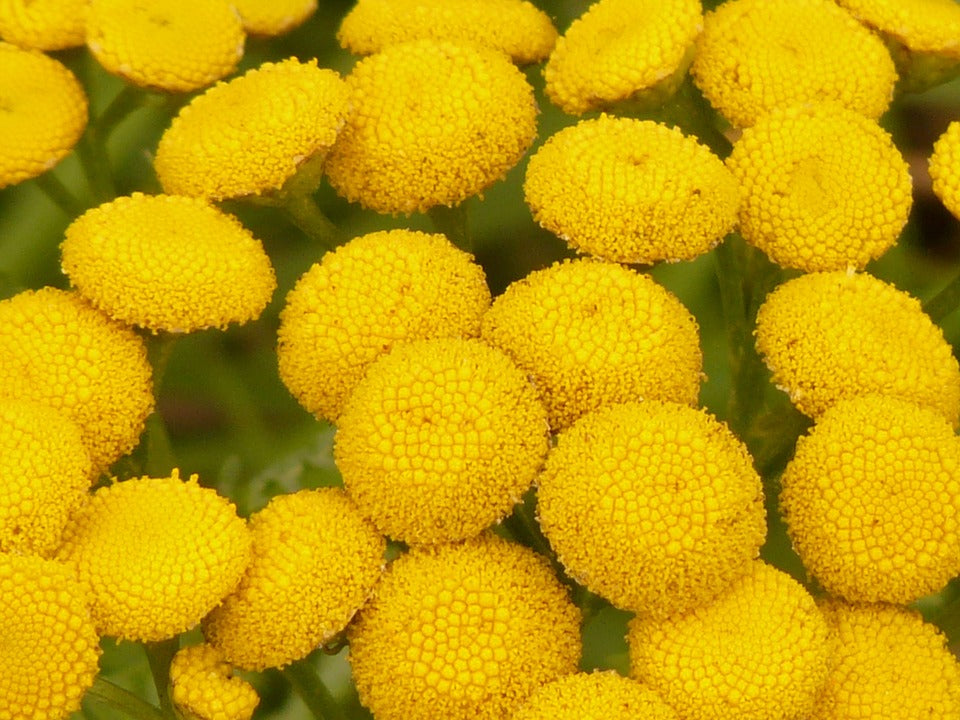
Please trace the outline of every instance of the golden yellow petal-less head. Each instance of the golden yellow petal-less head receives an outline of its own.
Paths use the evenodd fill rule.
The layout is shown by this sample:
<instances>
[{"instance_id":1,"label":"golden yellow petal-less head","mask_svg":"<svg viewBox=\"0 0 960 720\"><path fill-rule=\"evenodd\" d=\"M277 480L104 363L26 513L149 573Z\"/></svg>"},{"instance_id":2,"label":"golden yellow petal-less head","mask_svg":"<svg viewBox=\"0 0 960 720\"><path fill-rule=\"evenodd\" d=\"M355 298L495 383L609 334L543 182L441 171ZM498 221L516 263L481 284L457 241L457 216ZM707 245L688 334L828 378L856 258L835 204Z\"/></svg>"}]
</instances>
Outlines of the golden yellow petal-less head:
<instances>
[{"instance_id":1,"label":"golden yellow petal-less head","mask_svg":"<svg viewBox=\"0 0 960 720\"><path fill-rule=\"evenodd\" d=\"M317 0L230 0L232 4L240 14L245 31L251 35L271 37L281 35L291 31L308 20L317 9Z\"/></svg>"},{"instance_id":2,"label":"golden yellow petal-less head","mask_svg":"<svg viewBox=\"0 0 960 720\"><path fill-rule=\"evenodd\" d=\"M857 19L883 36L891 37L910 50L919 53L929 53L960 59L960 5L954 0L835 0L839 5L845 8Z\"/></svg>"},{"instance_id":3,"label":"golden yellow petal-less head","mask_svg":"<svg viewBox=\"0 0 960 720\"><path fill-rule=\"evenodd\" d=\"M0 36L6 41L22 47L49 51L81 46L85 43L85 24L90 0L0 0Z\"/></svg>"},{"instance_id":4,"label":"golden yellow petal-less head","mask_svg":"<svg viewBox=\"0 0 960 720\"><path fill-rule=\"evenodd\" d=\"M933 152L929 160L929 173L932 180L932 187L934 192L944 205L955 217L960 218L960 120L951 123L943 134L938 138L933 147Z\"/></svg>"},{"instance_id":5,"label":"golden yellow petal-less head","mask_svg":"<svg viewBox=\"0 0 960 720\"><path fill-rule=\"evenodd\" d=\"M250 720L260 700L254 687L241 678L233 676L233 669L215 648L207 643L183 648L176 653L170 665L170 684L172 698L177 707L189 717L196 720Z\"/></svg>"},{"instance_id":6,"label":"golden yellow petal-less head","mask_svg":"<svg viewBox=\"0 0 960 720\"><path fill-rule=\"evenodd\" d=\"M507 717L511 720L677 720L677 714L649 687L611 671L570 674L542 686L515 712Z\"/></svg>"}]
</instances>

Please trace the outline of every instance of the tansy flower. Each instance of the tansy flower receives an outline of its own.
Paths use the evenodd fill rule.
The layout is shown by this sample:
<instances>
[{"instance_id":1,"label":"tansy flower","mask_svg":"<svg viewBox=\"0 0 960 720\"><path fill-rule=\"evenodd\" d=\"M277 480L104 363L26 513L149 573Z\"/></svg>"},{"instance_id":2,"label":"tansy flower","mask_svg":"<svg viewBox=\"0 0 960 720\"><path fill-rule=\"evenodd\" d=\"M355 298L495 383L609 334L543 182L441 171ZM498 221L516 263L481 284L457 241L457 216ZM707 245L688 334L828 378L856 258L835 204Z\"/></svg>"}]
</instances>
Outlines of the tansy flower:
<instances>
[{"instance_id":1,"label":"tansy flower","mask_svg":"<svg viewBox=\"0 0 960 720\"><path fill-rule=\"evenodd\" d=\"M398 230L358 236L329 254L302 276L288 296L280 318L277 349L280 377L306 410L335 422L347 397L373 361L399 342L442 337L478 337L481 319L491 301L483 270L471 256L455 247L442 235Z\"/></svg>"},{"instance_id":2,"label":"tansy flower","mask_svg":"<svg viewBox=\"0 0 960 720\"><path fill-rule=\"evenodd\" d=\"M682 405L649 401L610 406L587 414L561 433L538 481L539 519L544 533L570 575L617 606L644 615L667 617L708 603L750 568L767 533L761 481L743 444L725 426L705 412Z\"/></svg>"},{"instance_id":3,"label":"tansy flower","mask_svg":"<svg viewBox=\"0 0 960 720\"><path fill-rule=\"evenodd\" d=\"M6 720L63 720L79 707L81 698L94 681L98 668L100 649L83 590L68 567L56 562L29 555L0 553L0 658L0 716Z\"/></svg>"},{"instance_id":4,"label":"tansy flower","mask_svg":"<svg viewBox=\"0 0 960 720\"><path fill-rule=\"evenodd\" d=\"M360 698L378 720L499 720L519 706L541 685L575 671L581 653L579 612L543 558L527 548L507 542L489 533L463 543L417 548L395 560L349 633L351 666Z\"/></svg>"},{"instance_id":5,"label":"tansy flower","mask_svg":"<svg viewBox=\"0 0 960 720\"><path fill-rule=\"evenodd\" d=\"M0 402L0 551L38 554L46 557L52 554L59 544L62 531L70 515L82 504L93 473L93 467L78 428L58 411L32 402L3 398Z\"/></svg>"},{"instance_id":6,"label":"tansy flower","mask_svg":"<svg viewBox=\"0 0 960 720\"><path fill-rule=\"evenodd\" d=\"M531 376L547 407L552 430L566 427L583 414L604 405L633 400L653 399L695 404L699 391L702 363L697 322L677 298L650 278L619 265L586 260L563 261L511 284L493 304L483 321L482 337L511 356L520 368Z\"/></svg>"},{"instance_id":7,"label":"tansy flower","mask_svg":"<svg viewBox=\"0 0 960 720\"><path fill-rule=\"evenodd\" d=\"M266 507L252 516L249 525L253 540L253 558L236 590L203 621L204 636L233 664L251 670L283 666L302 658L343 630L370 594L382 571L385 542L340 489L328 488L275 496Z\"/></svg>"},{"instance_id":8,"label":"tansy flower","mask_svg":"<svg viewBox=\"0 0 960 720\"><path fill-rule=\"evenodd\" d=\"M838 602L825 603L822 609L830 627L835 649L834 666L818 698L812 717L822 720L914 720L918 718L960 718L960 663L946 646L946 637L934 626L925 622L918 613L902 608L884 605L848 605Z\"/></svg>"},{"instance_id":9,"label":"tansy flower","mask_svg":"<svg viewBox=\"0 0 960 720\"><path fill-rule=\"evenodd\" d=\"M509 716L511 720L677 720L677 715L654 691L642 684L611 671L588 673L576 673L564 676L537 689L525 703L516 712Z\"/></svg>"},{"instance_id":10,"label":"tansy flower","mask_svg":"<svg viewBox=\"0 0 960 720\"><path fill-rule=\"evenodd\" d=\"M960 121L955 121L950 124L947 129L939 138L933 146L933 152L929 160L929 171L932 181L933 190L947 208L955 217L960 218Z\"/></svg>"},{"instance_id":11,"label":"tansy flower","mask_svg":"<svg viewBox=\"0 0 960 720\"><path fill-rule=\"evenodd\" d=\"M26 291L0 302L0 395L31 400L59 410L79 428L96 470L103 469L133 449L138 441L147 417L153 409L152 370L147 358L144 342L133 331L114 322L73 293L48 287L37 291Z\"/></svg>"},{"instance_id":12,"label":"tansy flower","mask_svg":"<svg viewBox=\"0 0 960 720\"><path fill-rule=\"evenodd\" d=\"M163 640L191 628L236 587L251 557L251 540L245 522L237 516L233 505L214 491L199 485L195 474L185 483L175 469L169 478L136 478L101 487L81 510L73 515L67 526L57 558L74 565L83 584L91 591L93 617L100 634L138 641Z\"/></svg>"},{"instance_id":13,"label":"tansy flower","mask_svg":"<svg viewBox=\"0 0 960 720\"><path fill-rule=\"evenodd\" d=\"M672 94L690 64L694 41L702 28L702 5L696 0L599 0L574 22L557 42L544 69L546 92L552 102L568 113L579 115L589 110L607 107L638 95L662 96Z\"/></svg>"},{"instance_id":14,"label":"tansy flower","mask_svg":"<svg viewBox=\"0 0 960 720\"><path fill-rule=\"evenodd\" d=\"M548 15L526 0L359 0L342 22L337 37L341 46L357 54L365 55L380 52L389 45L425 38L483 45L507 54L516 62L525 64L542 60L548 56L557 38L557 33Z\"/></svg>"},{"instance_id":15,"label":"tansy flower","mask_svg":"<svg viewBox=\"0 0 960 720\"><path fill-rule=\"evenodd\" d=\"M181 711L198 720L249 720L259 702L259 697L255 689L243 679L233 676L230 664L224 661L219 652L207 643L183 648L177 652L170 665L170 681L173 701Z\"/></svg>"},{"instance_id":16,"label":"tansy flower","mask_svg":"<svg viewBox=\"0 0 960 720\"><path fill-rule=\"evenodd\" d=\"M934 411L893 397L867 396L839 401L821 415L809 435L799 438L795 456L783 474L780 504L794 545L804 564L828 592L854 602L886 601L905 604L939 589L960 572L960 445L949 423Z\"/></svg>"},{"instance_id":17,"label":"tansy flower","mask_svg":"<svg viewBox=\"0 0 960 720\"><path fill-rule=\"evenodd\" d=\"M346 488L361 509L383 533L408 543L432 543L458 540L478 534L487 526L509 514L538 472L548 449L547 414L527 376L504 354L478 340L440 339L401 344L372 364L347 401L339 420L333 454Z\"/></svg>"},{"instance_id":18,"label":"tansy flower","mask_svg":"<svg viewBox=\"0 0 960 720\"><path fill-rule=\"evenodd\" d=\"M744 238L782 266L809 271L840 270L850 267L861 269L895 243L907 220L912 203L911 180L907 165L887 133L872 120L836 104L795 106L770 112L744 131L727 162L741 186L740 229Z\"/></svg>"},{"instance_id":19,"label":"tansy flower","mask_svg":"<svg viewBox=\"0 0 960 720\"><path fill-rule=\"evenodd\" d=\"M941 331L922 310L918 300L868 274L837 272L813 273L785 282L767 297L757 315L756 344L777 385L788 393L796 408L814 419L841 399L875 393L899 397L936 410L956 426L960 412L960 367Z\"/></svg>"},{"instance_id":20,"label":"tansy flower","mask_svg":"<svg viewBox=\"0 0 960 720\"><path fill-rule=\"evenodd\" d=\"M179 112L160 140L153 165L166 193L208 197L215 200L245 196L279 189L307 159L324 155L333 143L348 114L349 106L347 88L337 72L317 67L316 60L304 62L291 58L278 63L266 63L227 83L220 83L195 98Z\"/></svg>"},{"instance_id":21,"label":"tansy flower","mask_svg":"<svg viewBox=\"0 0 960 720\"><path fill-rule=\"evenodd\" d=\"M437 205L453 206L491 186L519 161L535 137L537 109L532 89L521 72L501 53L492 49L428 40L386 47L382 52L359 61L347 79L355 110L330 154L326 168L329 181L342 196L382 213L423 212Z\"/></svg>"},{"instance_id":22,"label":"tansy flower","mask_svg":"<svg viewBox=\"0 0 960 720\"><path fill-rule=\"evenodd\" d=\"M0 41L0 149L0 188L40 175L54 166L70 152L83 133L87 123L88 105L85 93L74 75L61 63L36 51L25 50Z\"/></svg>"},{"instance_id":23,"label":"tansy flower","mask_svg":"<svg viewBox=\"0 0 960 720\"><path fill-rule=\"evenodd\" d=\"M244 29L251 35L266 36L277 36L290 31L304 22L317 10L317 0L231 0L231 3L240 14Z\"/></svg>"},{"instance_id":24,"label":"tansy flower","mask_svg":"<svg viewBox=\"0 0 960 720\"><path fill-rule=\"evenodd\" d=\"M173 92L189 92L204 87L233 72L243 54L245 37L239 15L228 0L153 0L148 3L137 0L91 0L86 28L86 44L93 55L106 70L142 87Z\"/></svg>"},{"instance_id":25,"label":"tansy flower","mask_svg":"<svg viewBox=\"0 0 960 720\"><path fill-rule=\"evenodd\" d=\"M691 70L696 83L713 106L735 126L746 127L774 108L811 102L833 101L871 118L878 118L889 106L897 76L893 61L883 42L830 0L731 0L707 15Z\"/></svg>"},{"instance_id":26,"label":"tansy flower","mask_svg":"<svg viewBox=\"0 0 960 720\"><path fill-rule=\"evenodd\" d=\"M564 239L575 250L618 262L639 263L692 259L713 247L735 224L739 199L736 181L719 158L693 138L684 136L678 129L652 122L605 116L583 122L554 134L530 159L524 184L525 198L539 224Z\"/></svg>"},{"instance_id":27,"label":"tansy flower","mask_svg":"<svg viewBox=\"0 0 960 720\"><path fill-rule=\"evenodd\" d=\"M631 676L653 687L685 720L795 720L809 717L830 669L832 648L828 640L828 626L810 594L790 576L757 560L752 570L712 604L666 620L636 618L630 623L629 636Z\"/></svg>"},{"instance_id":28,"label":"tansy flower","mask_svg":"<svg viewBox=\"0 0 960 720\"><path fill-rule=\"evenodd\" d=\"M0 37L7 41L22 47L44 50L57 50L84 45L85 39L85 23L90 0L0 0Z\"/></svg>"},{"instance_id":29,"label":"tansy flower","mask_svg":"<svg viewBox=\"0 0 960 720\"><path fill-rule=\"evenodd\" d=\"M67 228L62 248L62 269L85 298L114 319L155 331L187 332L208 327L225 327L232 322L243 323L258 317L270 299L276 284L272 266L260 242L232 216L224 213L202 199L135 193L87 211Z\"/></svg>"}]
</instances>

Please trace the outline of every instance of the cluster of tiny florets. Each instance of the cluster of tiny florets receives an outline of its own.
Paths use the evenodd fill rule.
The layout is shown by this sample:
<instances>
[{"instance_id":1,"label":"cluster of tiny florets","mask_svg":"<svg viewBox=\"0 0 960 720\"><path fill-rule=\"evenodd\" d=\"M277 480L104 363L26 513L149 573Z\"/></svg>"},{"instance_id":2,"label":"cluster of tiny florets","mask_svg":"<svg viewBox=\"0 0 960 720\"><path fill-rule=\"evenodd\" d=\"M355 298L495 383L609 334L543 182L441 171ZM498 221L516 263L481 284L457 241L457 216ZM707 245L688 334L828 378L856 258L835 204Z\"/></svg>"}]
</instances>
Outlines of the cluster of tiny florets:
<instances>
[{"instance_id":1,"label":"cluster of tiny florets","mask_svg":"<svg viewBox=\"0 0 960 720\"><path fill-rule=\"evenodd\" d=\"M948 210L956 217L960 218L960 121L955 121L949 125L947 129L938 139L934 145L929 161L929 171L931 178L933 191L940 199Z\"/></svg>"},{"instance_id":2,"label":"cluster of tiny florets","mask_svg":"<svg viewBox=\"0 0 960 720\"><path fill-rule=\"evenodd\" d=\"M90 0L0 0L0 38L6 41L22 47L48 51L64 49L83 45L85 40L85 24Z\"/></svg>"},{"instance_id":3,"label":"cluster of tiny florets","mask_svg":"<svg viewBox=\"0 0 960 720\"><path fill-rule=\"evenodd\" d=\"M249 720L258 704L260 699L255 689L243 679L233 676L230 664L224 661L219 652L207 643L184 648L177 652L170 665L170 681L172 698L175 704L190 717L200 720Z\"/></svg>"},{"instance_id":4,"label":"cluster of tiny florets","mask_svg":"<svg viewBox=\"0 0 960 720\"><path fill-rule=\"evenodd\" d=\"M542 686L516 712L509 716L511 720L639 720L677 720L678 716L654 691L645 685L611 671L603 672L569 674Z\"/></svg>"}]
</instances>

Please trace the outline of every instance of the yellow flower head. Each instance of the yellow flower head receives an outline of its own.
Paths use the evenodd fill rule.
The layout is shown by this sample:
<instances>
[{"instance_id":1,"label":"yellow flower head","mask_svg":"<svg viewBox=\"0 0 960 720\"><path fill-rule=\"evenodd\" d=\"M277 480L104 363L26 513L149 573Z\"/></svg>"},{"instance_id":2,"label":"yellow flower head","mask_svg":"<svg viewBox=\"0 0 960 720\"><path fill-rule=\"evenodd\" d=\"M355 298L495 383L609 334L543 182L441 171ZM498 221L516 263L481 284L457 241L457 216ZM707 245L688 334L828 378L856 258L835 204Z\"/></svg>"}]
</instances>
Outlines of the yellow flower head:
<instances>
[{"instance_id":1,"label":"yellow flower head","mask_svg":"<svg viewBox=\"0 0 960 720\"><path fill-rule=\"evenodd\" d=\"M799 439L795 455L782 477L781 507L794 545L806 568L816 577L827 591L854 603L884 601L905 604L939 589L960 572L960 443L948 422L935 412L896 398L876 395L843 400L826 410L808 435Z\"/></svg>"},{"instance_id":2,"label":"yellow flower head","mask_svg":"<svg viewBox=\"0 0 960 720\"><path fill-rule=\"evenodd\" d=\"M194 99L180 111L161 138L154 161L156 173L166 193L205 197L216 200L253 195L280 188L306 160L326 153L333 144L348 114L349 98L346 85L335 71L318 68L315 60L304 62L291 58L278 63L266 63L227 83L219 83Z\"/></svg>"},{"instance_id":3,"label":"yellow flower head","mask_svg":"<svg viewBox=\"0 0 960 720\"><path fill-rule=\"evenodd\" d=\"M947 208L955 217L960 218L960 121L955 121L950 124L947 129L934 144L933 153L929 160L929 171L932 181L933 190Z\"/></svg>"},{"instance_id":4,"label":"yellow flower head","mask_svg":"<svg viewBox=\"0 0 960 720\"><path fill-rule=\"evenodd\" d=\"M712 604L665 621L637 618L631 622L628 636L632 676L654 688L685 720L792 720L809 717L830 668L832 651L827 623L809 593L790 576L757 560L752 570Z\"/></svg>"},{"instance_id":5,"label":"yellow flower head","mask_svg":"<svg viewBox=\"0 0 960 720\"><path fill-rule=\"evenodd\" d=\"M203 199L135 193L87 211L68 227L62 247L62 268L83 297L116 320L155 331L188 332L209 327L225 328L231 322L243 323L258 317L270 299L276 284L272 266L260 242L232 215L225 214Z\"/></svg>"},{"instance_id":6,"label":"yellow flower head","mask_svg":"<svg viewBox=\"0 0 960 720\"><path fill-rule=\"evenodd\" d=\"M355 111L330 154L326 169L329 181L342 196L382 213L423 212L437 205L453 206L486 189L519 161L535 137L537 109L531 86L505 55L495 50L427 39L388 47L380 53L360 60L346 80L353 95Z\"/></svg>"},{"instance_id":7,"label":"yellow flower head","mask_svg":"<svg viewBox=\"0 0 960 720\"><path fill-rule=\"evenodd\" d=\"M85 93L74 75L61 63L37 51L25 50L0 41L0 189L40 175L54 166L70 152L85 130L88 117L88 103Z\"/></svg>"},{"instance_id":8,"label":"yellow flower head","mask_svg":"<svg viewBox=\"0 0 960 720\"><path fill-rule=\"evenodd\" d=\"M509 716L510 720L677 720L677 715L654 691L642 684L611 671L570 674L542 686L513 714Z\"/></svg>"},{"instance_id":9,"label":"yellow flower head","mask_svg":"<svg viewBox=\"0 0 960 720\"><path fill-rule=\"evenodd\" d=\"M91 0L86 29L86 42L90 51L106 70L134 84L151 89L174 92L190 92L208 85L233 72L243 54L245 37L239 14L228 0Z\"/></svg>"},{"instance_id":10,"label":"yellow flower head","mask_svg":"<svg viewBox=\"0 0 960 720\"><path fill-rule=\"evenodd\" d=\"M231 667L214 647L207 643L183 648L177 652L170 665L170 679L173 700L180 710L196 720L250 720L260 698L254 688L241 678L233 676Z\"/></svg>"},{"instance_id":11,"label":"yellow flower head","mask_svg":"<svg viewBox=\"0 0 960 720\"><path fill-rule=\"evenodd\" d=\"M946 646L946 639L935 626L925 623L919 614L903 608L885 605L849 605L832 601L821 607L830 626L835 648L834 666L819 697L812 717L822 720L914 720L918 718L960 718L960 663Z\"/></svg>"},{"instance_id":12,"label":"yellow flower head","mask_svg":"<svg viewBox=\"0 0 960 720\"><path fill-rule=\"evenodd\" d=\"M895 243L908 218L912 202L912 187L907 165L887 133L872 120L836 104L794 106L770 112L744 131L727 162L741 186L740 229L745 239L782 266L807 271L862 269L867 262L880 256Z\"/></svg>"},{"instance_id":13,"label":"yellow flower head","mask_svg":"<svg viewBox=\"0 0 960 720\"><path fill-rule=\"evenodd\" d=\"M37 291L26 291L0 302L0 395L31 400L59 410L79 428L96 470L101 470L132 450L139 440L146 419L153 409L152 371L142 339L131 330L116 323L89 305L76 294L47 287Z\"/></svg>"},{"instance_id":14,"label":"yellow flower head","mask_svg":"<svg viewBox=\"0 0 960 720\"><path fill-rule=\"evenodd\" d=\"M264 36L276 36L289 32L307 20L317 10L317 0L230 0L232 4L240 14L244 29L251 35Z\"/></svg>"},{"instance_id":15,"label":"yellow flower head","mask_svg":"<svg viewBox=\"0 0 960 720\"><path fill-rule=\"evenodd\" d=\"M544 533L570 575L617 606L643 615L667 617L708 603L748 570L767 534L761 483L745 447L725 426L704 411L677 404L649 401L609 406L587 414L560 434L538 481L539 519Z\"/></svg>"},{"instance_id":16,"label":"yellow flower head","mask_svg":"<svg viewBox=\"0 0 960 720\"><path fill-rule=\"evenodd\" d=\"M87 598L70 569L59 563L34 556L0 553L0 709L0 717L12 720L63 720L79 707L82 696L93 683L98 670L99 642L87 605Z\"/></svg>"},{"instance_id":17,"label":"yellow flower head","mask_svg":"<svg viewBox=\"0 0 960 720\"><path fill-rule=\"evenodd\" d=\"M511 356L520 368L531 376L547 407L552 430L563 429L586 412L608 404L650 398L694 405L698 398L702 364L697 321L674 295L648 277L619 265L586 259L562 262L533 273L509 286L495 301L483 320L482 337Z\"/></svg>"},{"instance_id":18,"label":"yellow flower head","mask_svg":"<svg viewBox=\"0 0 960 720\"><path fill-rule=\"evenodd\" d=\"M185 483L175 469L169 478L135 478L100 488L80 511L71 516L57 558L74 565L82 582L91 591L93 616L100 634L141 641L159 641L191 628L236 587L251 557L251 538L244 521L237 516L233 505L214 491L199 485L195 474Z\"/></svg>"},{"instance_id":19,"label":"yellow flower head","mask_svg":"<svg viewBox=\"0 0 960 720\"><path fill-rule=\"evenodd\" d=\"M527 548L507 542L489 533L466 542L417 548L395 561L349 632L350 658L359 697L378 720L501 720L543 684L575 671L581 654L580 614L543 558Z\"/></svg>"},{"instance_id":20,"label":"yellow flower head","mask_svg":"<svg viewBox=\"0 0 960 720\"><path fill-rule=\"evenodd\" d=\"M796 104L833 101L871 118L878 118L889 106L897 76L893 61L883 42L830 0L730 0L707 16L692 68L695 81L712 105L733 124L740 127L750 126L772 109Z\"/></svg>"},{"instance_id":21,"label":"yellow flower head","mask_svg":"<svg viewBox=\"0 0 960 720\"><path fill-rule=\"evenodd\" d=\"M697 0L598 0L558 39L544 70L547 94L552 102L568 113L579 115L589 110L603 108L645 92L672 94L676 84L686 71L690 61L694 42L703 25L701 3Z\"/></svg>"},{"instance_id":22,"label":"yellow flower head","mask_svg":"<svg viewBox=\"0 0 960 720\"><path fill-rule=\"evenodd\" d=\"M557 33L548 15L525 0L360 0L343 20L337 36L341 46L357 54L365 55L380 52L388 46L419 39L447 40L460 43L473 43L501 51L519 63L537 62L548 56L556 41Z\"/></svg>"},{"instance_id":23,"label":"yellow flower head","mask_svg":"<svg viewBox=\"0 0 960 720\"><path fill-rule=\"evenodd\" d=\"M62 531L70 516L83 502L93 474L92 464L78 428L58 411L28 401L0 398L0 552L18 552L50 556L59 544Z\"/></svg>"},{"instance_id":24,"label":"yellow flower head","mask_svg":"<svg viewBox=\"0 0 960 720\"><path fill-rule=\"evenodd\" d=\"M840 399L875 393L899 397L934 409L955 425L960 417L960 367L940 329L924 314L918 300L868 274L837 271L808 274L784 283L768 296L757 315L756 344L777 385L787 392L797 409L814 419Z\"/></svg>"},{"instance_id":25,"label":"yellow flower head","mask_svg":"<svg viewBox=\"0 0 960 720\"><path fill-rule=\"evenodd\" d=\"M919 53L927 53L960 59L960 7L955 0L835 0L839 5L845 8L855 17L867 26L876 30L883 36L891 38L911 51Z\"/></svg>"},{"instance_id":26,"label":"yellow flower head","mask_svg":"<svg viewBox=\"0 0 960 720\"><path fill-rule=\"evenodd\" d=\"M526 375L503 353L475 339L439 339L400 344L373 364L348 400L338 421L334 456L346 488L361 509L383 533L408 543L433 543L460 540L480 533L484 528L508 515L538 473L548 449L547 413Z\"/></svg>"},{"instance_id":27,"label":"yellow flower head","mask_svg":"<svg viewBox=\"0 0 960 720\"><path fill-rule=\"evenodd\" d=\"M343 630L366 600L381 574L386 543L341 489L327 488L276 496L249 520L253 543L253 558L237 589L204 620L203 629L207 640L233 664L251 670L283 666L302 658Z\"/></svg>"},{"instance_id":28,"label":"yellow flower head","mask_svg":"<svg viewBox=\"0 0 960 720\"><path fill-rule=\"evenodd\" d=\"M85 24L90 0L0 0L0 37L7 41L23 47L49 51L81 46L85 43Z\"/></svg>"},{"instance_id":29,"label":"yellow flower head","mask_svg":"<svg viewBox=\"0 0 960 720\"><path fill-rule=\"evenodd\" d=\"M398 230L360 236L328 253L304 275L288 295L281 315L277 349L280 376L292 393L308 411L335 422L346 399L374 360L400 342L445 337L478 337L481 319L491 303L483 269L473 261L472 256L458 249L442 235Z\"/></svg>"},{"instance_id":30,"label":"yellow flower head","mask_svg":"<svg viewBox=\"0 0 960 720\"><path fill-rule=\"evenodd\" d=\"M605 116L563 129L552 137L530 158L524 188L526 201L539 224L559 236L577 251L624 263L648 263L692 259L713 247L735 225L739 200L737 183L719 158L693 138L684 136L678 129L654 122Z\"/></svg>"}]
</instances>

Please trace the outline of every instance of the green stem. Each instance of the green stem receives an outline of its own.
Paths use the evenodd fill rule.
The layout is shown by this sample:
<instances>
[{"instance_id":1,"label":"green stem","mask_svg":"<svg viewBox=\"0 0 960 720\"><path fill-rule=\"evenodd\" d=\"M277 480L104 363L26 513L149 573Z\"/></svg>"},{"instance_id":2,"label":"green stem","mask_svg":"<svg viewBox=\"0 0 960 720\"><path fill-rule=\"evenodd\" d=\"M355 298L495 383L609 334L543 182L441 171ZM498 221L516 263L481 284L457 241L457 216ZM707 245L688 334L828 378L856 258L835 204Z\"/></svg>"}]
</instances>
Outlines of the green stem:
<instances>
[{"instance_id":1,"label":"green stem","mask_svg":"<svg viewBox=\"0 0 960 720\"><path fill-rule=\"evenodd\" d=\"M158 409L147 418L145 430L145 442L146 454L143 470L152 477L162 477L167 475L177 464L173 448L165 422ZM154 396L159 396L163 379L175 342L180 337L176 334L163 332L147 337L148 359L153 369Z\"/></svg>"},{"instance_id":2,"label":"green stem","mask_svg":"<svg viewBox=\"0 0 960 720\"><path fill-rule=\"evenodd\" d=\"M280 196L277 206L308 236L327 250L334 249L340 242L340 235L339 230L336 226L320 209L311 195L291 195Z\"/></svg>"},{"instance_id":3,"label":"green stem","mask_svg":"<svg viewBox=\"0 0 960 720\"><path fill-rule=\"evenodd\" d=\"M923 303L923 310L931 319L935 323L939 323L954 312L960 307L960 275L958 275L934 296Z\"/></svg>"},{"instance_id":4,"label":"green stem","mask_svg":"<svg viewBox=\"0 0 960 720\"><path fill-rule=\"evenodd\" d=\"M730 390L726 411L726 420L741 437L749 422L744 412L750 392L746 371L748 346L751 342L751 329L749 321L746 295L744 291L744 261L742 247L736 245L731 235L715 249L716 271L725 326L728 342L728 360L730 368Z\"/></svg>"},{"instance_id":5,"label":"green stem","mask_svg":"<svg viewBox=\"0 0 960 720\"><path fill-rule=\"evenodd\" d=\"M108 138L117 125L121 122L132 112L149 103L149 98L142 90L126 83L102 113L93 120L92 125L98 137L104 140Z\"/></svg>"},{"instance_id":6,"label":"green stem","mask_svg":"<svg viewBox=\"0 0 960 720\"><path fill-rule=\"evenodd\" d=\"M170 666L174 656L179 649L179 636L162 641L143 644L159 700L162 716L167 720L179 720L180 716L175 709L169 687L170 682L169 678Z\"/></svg>"},{"instance_id":7,"label":"green stem","mask_svg":"<svg viewBox=\"0 0 960 720\"><path fill-rule=\"evenodd\" d=\"M86 206L64 185L53 175L52 171L48 171L34 178L35 185L69 218L76 218L86 210Z\"/></svg>"},{"instance_id":8,"label":"green stem","mask_svg":"<svg viewBox=\"0 0 960 720\"><path fill-rule=\"evenodd\" d=\"M468 252L474 252L473 241L468 228L468 214L465 202L453 207L438 205L429 209L427 213L438 232L442 233L455 245Z\"/></svg>"},{"instance_id":9,"label":"green stem","mask_svg":"<svg viewBox=\"0 0 960 720\"><path fill-rule=\"evenodd\" d=\"M346 720L346 717L336 700L331 694L317 671L307 658L288 666L281 671L283 675L317 720Z\"/></svg>"},{"instance_id":10,"label":"green stem","mask_svg":"<svg viewBox=\"0 0 960 720\"><path fill-rule=\"evenodd\" d=\"M142 699L132 692L98 676L84 697L105 704L135 720L169 720L167 716L158 708Z\"/></svg>"},{"instance_id":11,"label":"green stem","mask_svg":"<svg viewBox=\"0 0 960 720\"><path fill-rule=\"evenodd\" d=\"M105 145L94 127L89 125L86 133L77 144L76 150L95 201L99 204L109 201L117 195L109 160Z\"/></svg>"}]
</instances>

